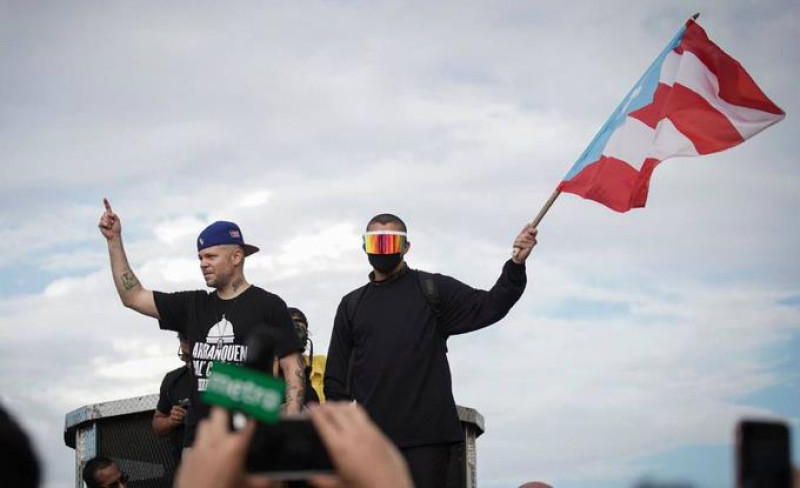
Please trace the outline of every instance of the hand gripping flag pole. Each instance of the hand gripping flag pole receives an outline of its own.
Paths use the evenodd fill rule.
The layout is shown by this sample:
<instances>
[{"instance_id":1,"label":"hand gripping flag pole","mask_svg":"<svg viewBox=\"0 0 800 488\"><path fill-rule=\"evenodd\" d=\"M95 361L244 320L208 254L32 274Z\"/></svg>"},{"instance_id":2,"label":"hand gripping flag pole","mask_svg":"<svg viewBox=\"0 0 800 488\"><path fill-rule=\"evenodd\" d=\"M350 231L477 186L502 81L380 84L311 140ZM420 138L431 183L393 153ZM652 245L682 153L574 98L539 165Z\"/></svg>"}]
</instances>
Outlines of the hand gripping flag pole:
<instances>
[{"instance_id":1,"label":"hand gripping flag pole","mask_svg":"<svg viewBox=\"0 0 800 488\"><path fill-rule=\"evenodd\" d=\"M536 228L561 192L568 192L602 204L618 212L644 207L647 199L650 178L655 167L665 159L680 156L694 156L718 152L737 145L784 118L786 114L765 95L741 65L710 40L703 29L695 21L700 15L695 13L682 27L628 93L565 176L531 224Z\"/></svg>"}]
</instances>

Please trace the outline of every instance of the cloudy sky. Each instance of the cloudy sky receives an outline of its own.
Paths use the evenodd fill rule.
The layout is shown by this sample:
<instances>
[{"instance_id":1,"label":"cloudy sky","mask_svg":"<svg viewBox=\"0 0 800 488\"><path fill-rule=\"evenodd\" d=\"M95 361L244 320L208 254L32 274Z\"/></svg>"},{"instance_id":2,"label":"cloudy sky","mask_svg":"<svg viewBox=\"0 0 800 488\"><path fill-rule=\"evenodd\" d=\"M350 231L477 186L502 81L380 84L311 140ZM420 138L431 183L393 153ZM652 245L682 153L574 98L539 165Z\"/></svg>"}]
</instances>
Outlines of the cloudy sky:
<instances>
[{"instance_id":1,"label":"cloudy sky","mask_svg":"<svg viewBox=\"0 0 800 488\"><path fill-rule=\"evenodd\" d=\"M246 239L263 248L246 263L247 278L307 312L317 351L326 351L334 312L342 295L364 282L369 268L360 248L360 231L371 215L390 210L410 223L411 266L449 274L477 287L490 287L508 256L514 235L537 211L621 98L686 19L697 10L710 37L745 66L767 94L788 113L787 119L737 148L712 156L671 160L656 169L647 208L622 215L572 195L562 195L540 226L540 244L529 262L529 285L524 297L500 325L449 341L456 400L483 413L488 431L478 441L479 483L486 487L510 487L538 478L566 488L632 486L636 481L687 482L702 488L732 486L732 431L738 418L755 415L787 418L800 438L800 262L798 258L800 183L798 123L800 108L800 4L791 0L406 2L345 0L252 2L0 1L0 160L3 166L0 199L0 398L32 434L45 465L47 488L73 484L74 452L62 443L64 414L83 405L156 392L163 373L177 366L175 337L119 304L109 272L105 242L95 227L106 195L121 217L130 261L146 287L168 291L203 287L193 245L198 231L217 218L240 222Z\"/></svg>"}]
</instances>

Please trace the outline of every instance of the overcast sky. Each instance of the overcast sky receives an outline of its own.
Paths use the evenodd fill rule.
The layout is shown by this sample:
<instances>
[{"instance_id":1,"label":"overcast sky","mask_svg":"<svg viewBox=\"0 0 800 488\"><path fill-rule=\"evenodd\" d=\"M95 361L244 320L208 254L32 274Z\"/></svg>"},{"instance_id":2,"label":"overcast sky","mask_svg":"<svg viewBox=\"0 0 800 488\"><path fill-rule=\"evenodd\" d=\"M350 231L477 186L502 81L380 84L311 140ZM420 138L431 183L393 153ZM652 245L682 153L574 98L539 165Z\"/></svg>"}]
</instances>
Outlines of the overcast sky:
<instances>
[{"instance_id":1,"label":"overcast sky","mask_svg":"<svg viewBox=\"0 0 800 488\"><path fill-rule=\"evenodd\" d=\"M655 170L647 208L621 215L572 195L562 195L540 226L540 243L528 263L528 290L504 321L488 329L449 340L456 401L483 413L487 432L478 440L478 474L481 487L511 487L537 478L565 488L631 486L636 480L687 481L704 488L732 486L732 433L736 420L746 415L775 416L792 422L796 439L800 406L800 218L799 112L800 6L795 0L665 1L488 2L298 1L252 2L0 1L0 162L0 371L0 397L30 432L46 466L46 487L71 486L75 453L63 444L64 414L84 405L156 392L164 372L178 366L175 336L119 304L110 275L105 242L95 227L106 195L120 216L131 265L148 288L168 291L203 288L193 240L214 219L234 220L261 252L247 260L246 277L307 312L317 352L326 352L335 309L342 295L365 282L369 267L360 247L360 231L373 214L389 211L409 223L410 266L448 274L477 287L490 288L509 254L514 235L532 218L620 100L686 19L697 10L709 37L742 63L771 99L787 112L787 119L737 148L711 156L670 160Z\"/></svg>"}]
</instances>

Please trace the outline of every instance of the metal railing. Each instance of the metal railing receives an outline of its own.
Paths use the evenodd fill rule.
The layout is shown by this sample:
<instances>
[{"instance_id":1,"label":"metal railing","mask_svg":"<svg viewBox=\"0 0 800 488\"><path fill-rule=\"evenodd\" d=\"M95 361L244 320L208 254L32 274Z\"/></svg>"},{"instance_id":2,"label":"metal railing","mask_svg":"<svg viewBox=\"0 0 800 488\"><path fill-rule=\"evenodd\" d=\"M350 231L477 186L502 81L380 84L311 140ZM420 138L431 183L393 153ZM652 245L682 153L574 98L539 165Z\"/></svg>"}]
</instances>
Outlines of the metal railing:
<instances>
[{"instance_id":1,"label":"metal railing","mask_svg":"<svg viewBox=\"0 0 800 488\"><path fill-rule=\"evenodd\" d=\"M152 432L151 421L159 396L155 394L87 405L68 413L65 417L64 442L75 451L75 488L83 488L81 472L84 462L98 455L103 455L112 459L130 476L129 488L171 488L176 465L174 454L176 447L174 439L159 437ZM477 458L476 440L484 431L484 417L474 409L458 406L457 410L464 432L464 443L454 446L448 477L447 488L476 488Z\"/></svg>"}]
</instances>

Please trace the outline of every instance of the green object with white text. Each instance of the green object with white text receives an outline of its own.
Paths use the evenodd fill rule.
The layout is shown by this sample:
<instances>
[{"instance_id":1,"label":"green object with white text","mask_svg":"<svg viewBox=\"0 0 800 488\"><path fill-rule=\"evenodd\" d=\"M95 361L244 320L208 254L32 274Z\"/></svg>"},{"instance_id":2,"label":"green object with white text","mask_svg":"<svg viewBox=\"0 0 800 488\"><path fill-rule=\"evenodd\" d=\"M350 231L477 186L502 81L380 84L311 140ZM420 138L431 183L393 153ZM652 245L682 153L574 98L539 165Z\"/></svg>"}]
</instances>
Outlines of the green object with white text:
<instances>
[{"instance_id":1,"label":"green object with white text","mask_svg":"<svg viewBox=\"0 0 800 488\"><path fill-rule=\"evenodd\" d=\"M223 407L229 410L238 410L260 421L267 423L276 423L279 417L285 393L285 382L255 370L227 363L215 363L207 385L207 389L202 393L202 399L207 403Z\"/></svg>"}]
</instances>

